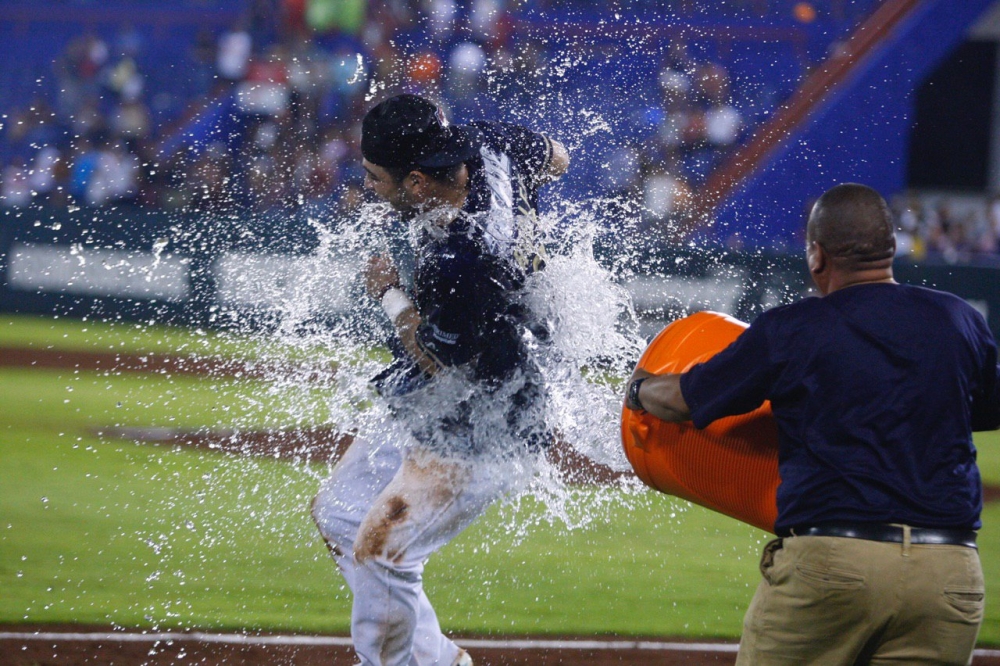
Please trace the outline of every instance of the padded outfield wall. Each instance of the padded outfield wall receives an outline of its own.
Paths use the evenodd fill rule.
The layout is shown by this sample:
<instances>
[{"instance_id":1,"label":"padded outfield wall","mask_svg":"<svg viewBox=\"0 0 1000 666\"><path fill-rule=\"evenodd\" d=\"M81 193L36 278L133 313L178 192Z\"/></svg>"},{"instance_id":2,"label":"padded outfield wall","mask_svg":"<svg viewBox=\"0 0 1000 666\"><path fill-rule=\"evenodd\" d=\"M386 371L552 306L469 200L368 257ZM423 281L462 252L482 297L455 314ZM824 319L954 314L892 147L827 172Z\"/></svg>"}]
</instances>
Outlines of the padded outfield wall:
<instances>
[{"instance_id":1,"label":"padded outfield wall","mask_svg":"<svg viewBox=\"0 0 1000 666\"><path fill-rule=\"evenodd\" d=\"M0 311L203 326L221 328L235 325L266 326L278 321L291 307L308 309L309 317L318 322L340 318L352 309L371 307L358 279L358 257L320 254L320 234L336 228L336 220L325 220L313 211L257 217L250 222L238 217L219 217L158 213L122 208L113 211L28 209L0 214ZM620 242L598 242L597 257L623 279L624 286L630 291L643 333L651 337L667 322L697 310L716 310L750 321L764 309L796 300L808 292L804 261L799 255L743 254L717 251L630 247L625 261ZM896 278L908 283L939 287L965 298L986 316L993 331L1000 339L1000 261L994 265L958 266L897 260Z\"/></svg>"}]
</instances>

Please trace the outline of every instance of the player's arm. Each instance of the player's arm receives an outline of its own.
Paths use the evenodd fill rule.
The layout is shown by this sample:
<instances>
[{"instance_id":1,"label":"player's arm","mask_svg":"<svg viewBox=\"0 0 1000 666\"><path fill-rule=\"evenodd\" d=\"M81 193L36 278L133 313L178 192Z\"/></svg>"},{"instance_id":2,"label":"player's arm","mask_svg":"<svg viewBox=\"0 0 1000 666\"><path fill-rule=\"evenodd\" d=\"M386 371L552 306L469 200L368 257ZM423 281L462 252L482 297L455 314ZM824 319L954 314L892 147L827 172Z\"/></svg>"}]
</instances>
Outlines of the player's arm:
<instances>
[{"instance_id":1,"label":"player's arm","mask_svg":"<svg viewBox=\"0 0 1000 666\"><path fill-rule=\"evenodd\" d=\"M680 385L681 374L668 373L661 375L654 375L642 369L636 369L626 386L625 406L629 409L645 411L662 420L672 422L688 421L691 417L690 410L683 396Z\"/></svg>"},{"instance_id":2,"label":"player's arm","mask_svg":"<svg viewBox=\"0 0 1000 666\"><path fill-rule=\"evenodd\" d=\"M567 171L570 163L569 152L563 143L543 133L537 132L519 125L501 121L493 123L481 123L477 125L481 129L495 134L507 148L507 152L522 169L531 176L534 186L539 186L557 179Z\"/></svg>"},{"instance_id":3,"label":"player's arm","mask_svg":"<svg viewBox=\"0 0 1000 666\"><path fill-rule=\"evenodd\" d=\"M418 365L425 374L432 376L440 370L442 364L419 343L416 334L421 322L421 316L412 300L401 287L398 271L392 261L385 257L375 256L370 259L365 271L366 290L369 296L378 299L393 325L406 352Z\"/></svg>"},{"instance_id":4,"label":"player's arm","mask_svg":"<svg viewBox=\"0 0 1000 666\"><path fill-rule=\"evenodd\" d=\"M546 138L550 145L550 153L547 165L540 177L541 182L549 182L562 176L568 169L570 162L570 157L567 149L562 143L547 136Z\"/></svg>"}]
</instances>

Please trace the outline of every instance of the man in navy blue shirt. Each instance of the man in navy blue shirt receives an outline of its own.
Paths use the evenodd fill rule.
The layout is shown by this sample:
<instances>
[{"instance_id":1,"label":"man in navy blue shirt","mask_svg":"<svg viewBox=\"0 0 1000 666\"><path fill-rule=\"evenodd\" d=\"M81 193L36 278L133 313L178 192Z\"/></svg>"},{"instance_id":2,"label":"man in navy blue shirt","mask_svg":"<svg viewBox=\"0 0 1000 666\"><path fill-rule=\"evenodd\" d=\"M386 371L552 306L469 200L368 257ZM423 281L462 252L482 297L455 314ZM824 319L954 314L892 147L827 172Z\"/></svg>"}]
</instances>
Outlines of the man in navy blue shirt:
<instances>
[{"instance_id":1,"label":"man in navy blue shirt","mask_svg":"<svg viewBox=\"0 0 1000 666\"><path fill-rule=\"evenodd\" d=\"M544 135L509 123L479 122L461 126L449 125L439 107L416 95L399 95L369 110L361 128L366 186L398 212L409 225L415 254L413 285L405 287L390 257L372 256L364 273L368 295L380 301L397 334L396 360L373 381L392 417L371 431L359 434L313 502L313 516L354 596L351 633L356 651L364 666L471 666L472 658L444 635L421 584L425 559L469 525L531 468L531 462L550 438L545 419L545 391L531 352L545 341L546 327L533 316L523 297L526 283L543 264L545 254L535 231L538 188L565 172L569 159L564 146Z\"/></svg>"},{"instance_id":2,"label":"man in navy blue shirt","mask_svg":"<svg viewBox=\"0 0 1000 666\"><path fill-rule=\"evenodd\" d=\"M745 413L770 399L779 434L778 539L765 546L761 564L763 578L746 616L737 664L857 664L889 661L912 664L968 664L983 615L984 586L976 543L983 494L971 432L1000 428L1000 372L995 341L982 316L958 297L929 289L897 284L891 275L895 244L893 218L881 195L864 185L846 184L829 189L814 205L807 226L807 264L822 296L765 312L724 352L682 374L651 375L638 370L627 387L626 406L671 421L691 420L699 429L721 417Z\"/></svg>"}]
</instances>

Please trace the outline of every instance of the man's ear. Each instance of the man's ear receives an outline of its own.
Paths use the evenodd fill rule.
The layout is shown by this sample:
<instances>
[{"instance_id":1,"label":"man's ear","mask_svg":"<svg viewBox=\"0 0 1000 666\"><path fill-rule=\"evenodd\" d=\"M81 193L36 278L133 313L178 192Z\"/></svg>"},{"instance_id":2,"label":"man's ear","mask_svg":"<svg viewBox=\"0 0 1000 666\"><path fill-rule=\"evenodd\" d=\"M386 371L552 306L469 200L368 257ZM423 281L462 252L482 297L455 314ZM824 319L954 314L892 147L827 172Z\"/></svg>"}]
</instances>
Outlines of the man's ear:
<instances>
[{"instance_id":1,"label":"man's ear","mask_svg":"<svg viewBox=\"0 0 1000 666\"><path fill-rule=\"evenodd\" d=\"M817 241L812 241L809 246L807 253L807 264L811 275L815 276L820 275L826 270L829 264L829 259L824 248Z\"/></svg>"},{"instance_id":2,"label":"man's ear","mask_svg":"<svg viewBox=\"0 0 1000 666\"><path fill-rule=\"evenodd\" d=\"M419 197L425 195L429 180L425 173L415 170L409 173L403 180L403 186L413 194Z\"/></svg>"}]
</instances>

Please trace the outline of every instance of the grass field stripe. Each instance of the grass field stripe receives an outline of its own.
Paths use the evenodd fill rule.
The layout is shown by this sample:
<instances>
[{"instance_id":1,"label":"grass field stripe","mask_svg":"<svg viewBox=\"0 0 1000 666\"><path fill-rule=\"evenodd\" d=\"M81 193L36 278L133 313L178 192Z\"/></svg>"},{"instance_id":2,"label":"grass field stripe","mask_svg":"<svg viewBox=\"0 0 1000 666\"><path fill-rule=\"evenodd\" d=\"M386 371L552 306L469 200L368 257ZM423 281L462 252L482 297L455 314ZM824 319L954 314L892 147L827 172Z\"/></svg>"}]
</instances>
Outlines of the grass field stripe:
<instances>
[{"instance_id":1,"label":"grass field stripe","mask_svg":"<svg viewBox=\"0 0 1000 666\"><path fill-rule=\"evenodd\" d=\"M262 645L297 645L350 647L353 643L349 637L290 635L252 636L240 634L218 634L195 632L186 633L66 632L0 632L0 641L9 640L98 642L193 642ZM545 649L568 650L634 650L736 653L739 646L728 643L690 643L647 641L548 640L543 639L456 639L464 647L477 649ZM976 657L1000 658L1000 649L977 649L973 652Z\"/></svg>"}]
</instances>

